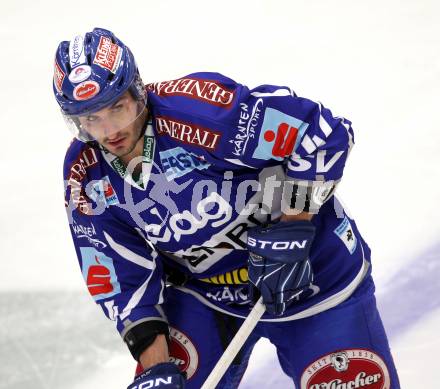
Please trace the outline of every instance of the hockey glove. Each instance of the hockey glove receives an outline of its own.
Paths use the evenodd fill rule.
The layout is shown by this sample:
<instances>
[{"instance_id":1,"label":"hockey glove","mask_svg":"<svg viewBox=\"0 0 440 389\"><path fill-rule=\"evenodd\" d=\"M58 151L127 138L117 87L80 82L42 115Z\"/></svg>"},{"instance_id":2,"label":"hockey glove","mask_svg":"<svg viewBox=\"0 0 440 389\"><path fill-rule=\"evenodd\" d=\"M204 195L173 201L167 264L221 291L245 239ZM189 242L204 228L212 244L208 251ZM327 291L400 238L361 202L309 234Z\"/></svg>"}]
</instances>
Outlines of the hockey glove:
<instances>
[{"instance_id":1,"label":"hockey glove","mask_svg":"<svg viewBox=\"0 0 440 389\"><path fill-rule=\"evenodd\" d=\"M282 315L287 307L307 289L313 280L313 274L309 257L310 248L315 234L315 227L310 221L292 221L290 222L281 222L269 226L252 228L248 231L247 246L250 255L248 264L249 280L260 291L267 311L275 315ZM251 299L253 292L253 288L251 288Z\"/></svg>"},{"instance_id":2,"label":"hockey glove","mask_svg":"<svg viewBox=\"0 0 440 389\"><path fill-rule=\"evenodd\" d=\"M132 384L127 389L155 388L162 389L160 388L169 389L185 389L185 380L183 375L174 363L169 362L158 364L137 376Z\"/></svg>"}]
</instances>

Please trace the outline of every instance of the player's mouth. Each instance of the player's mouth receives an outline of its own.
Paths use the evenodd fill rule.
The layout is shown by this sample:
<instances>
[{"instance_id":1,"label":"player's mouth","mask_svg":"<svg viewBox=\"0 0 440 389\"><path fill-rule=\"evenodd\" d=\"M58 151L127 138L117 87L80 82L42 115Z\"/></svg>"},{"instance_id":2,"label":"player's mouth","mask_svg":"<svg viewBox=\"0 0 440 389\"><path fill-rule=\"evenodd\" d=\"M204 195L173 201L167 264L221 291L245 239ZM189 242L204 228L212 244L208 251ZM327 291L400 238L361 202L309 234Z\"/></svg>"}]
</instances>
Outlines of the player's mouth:
<instances>
[{"instance_id":1,"label":"player's mouth","mask_svg":"<svg viewBox=\"0 0 440 389\"><path fill-rule=\"evenodd\" d=\"M113 147L115 147L117 148L122 146L126 138L127 137L119 137L119 138L112 140L108 140L107 143L108 144Z\"/></svg>"}]
</instances>

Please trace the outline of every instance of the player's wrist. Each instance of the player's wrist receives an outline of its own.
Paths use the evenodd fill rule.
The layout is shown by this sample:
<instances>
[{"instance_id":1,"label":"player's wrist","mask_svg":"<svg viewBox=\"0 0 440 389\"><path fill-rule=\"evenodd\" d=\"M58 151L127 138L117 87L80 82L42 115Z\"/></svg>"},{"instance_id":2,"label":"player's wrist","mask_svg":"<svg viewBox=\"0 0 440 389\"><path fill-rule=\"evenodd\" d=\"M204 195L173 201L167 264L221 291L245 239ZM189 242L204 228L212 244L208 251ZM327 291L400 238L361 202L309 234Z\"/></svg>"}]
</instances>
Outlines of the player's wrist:
<instances>
[{"instance_id":1,"label":"player's wrist","mask_svg":"<svg viewBox=\"0 0 440 389\"><path fill-rule=\"evenodd\" d=\"M303 212L293 209L291 210L290 210L285 213L283 213L280 219L281 222L302 221L302 220L311 221L313 214L307 212Z\"/></svg>"},{"instance_id":2,"label":"player's wrist","mask_svg":"<svg viewBox=\"0 0 440 389\"><path fill-rule=\"evenodd\" d=\"M160 363L165 363L169 361L169 354L167 340L166 336L162 334L158 334L155 338L153 342L140 354L139 358L139 362L144 369L150 369L151 367Z\"/></svg>"},{"instance_id":3,"label":"player's wrist","mask_svg":"<svg viewBox=\"0 0 440 389\"><path fill-rule=\"evenodd\" d=\"M139 323L129 330L124 334L124 340L128 347L130 352L135 360L139 361L141 355L155 342L158 335L164 335L165 339L168 339L169 333L168 323L160 320L152 320Z\"/></svg>"}]
</instances>

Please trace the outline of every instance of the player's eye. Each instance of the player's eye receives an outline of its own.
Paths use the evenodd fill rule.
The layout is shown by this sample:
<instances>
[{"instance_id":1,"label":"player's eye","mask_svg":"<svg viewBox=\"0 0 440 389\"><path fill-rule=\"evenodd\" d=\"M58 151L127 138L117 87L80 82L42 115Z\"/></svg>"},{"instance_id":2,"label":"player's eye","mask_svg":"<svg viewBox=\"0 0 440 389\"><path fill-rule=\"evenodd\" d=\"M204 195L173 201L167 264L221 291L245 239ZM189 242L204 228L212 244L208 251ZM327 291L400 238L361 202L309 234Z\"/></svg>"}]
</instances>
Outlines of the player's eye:
<instances>
[{"instance_id":1,"label":"player's eye","mask_svg":"<svg viewBox=\"0 0 440 389\"><path fill-rule=\"evenodd\" d=\"M123 108L123 104L118 104L116 105L111 108L112 112L120 112Z\"/></svg>"},{"instance_id":2,"label":"player's eye","mask_svg":"<svg viewBox=\"0 0 440 389\"><path fill-rule=\"evenodd\" d=\"M86 121L89 123L96 122L98 121L99 117L92 115L90 115L86 117Z\"/></svg>"}]
</instances>

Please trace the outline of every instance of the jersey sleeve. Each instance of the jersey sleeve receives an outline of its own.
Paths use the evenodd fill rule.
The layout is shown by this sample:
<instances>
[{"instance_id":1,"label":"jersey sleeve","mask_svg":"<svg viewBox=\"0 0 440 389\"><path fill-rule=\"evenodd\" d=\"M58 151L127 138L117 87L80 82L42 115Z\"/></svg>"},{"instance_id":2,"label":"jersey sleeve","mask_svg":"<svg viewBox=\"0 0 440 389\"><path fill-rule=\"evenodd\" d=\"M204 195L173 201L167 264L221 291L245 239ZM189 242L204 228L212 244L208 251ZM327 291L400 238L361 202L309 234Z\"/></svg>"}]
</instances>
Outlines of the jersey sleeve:
<instances>
[{"instance_id":1,"label":"jersey sleeve","mask_svg":"<svg viewBox=\"0 0 440 389\"><path fill-rule=\"evenodd\" d=\"M223 150L227 150L224 157L228 162L253 168L261 168L277 164L285 165L286 180L291 186L295 197L307 197L308 201L313 199L317 207L329 198L342 176L346 161L354 142L354 136L350 121L342 117L335 117L331 111L320 103L298 96L287 87L281 87L270 85L263 85L251 90L242 85L239 102L240 108L234 129L225 139ZM297 194L304 190L304 196Z\"/></svg>"},{"instance_id":2,"label":"jersey sleeve","mask_svg":"<svg viewBox=\"0 0 440 389\"><path fill-rule=\"evenodd\" d=\"M92 297L101 307L107 317L116 322L117 329L123 338L131 329L140 324L150 322L152 326L167 325L167 320L160 306L163 301L164 283L162 276L162 265L154 248L148 244L141 231L126 225L107 209L94 212L95 204L84 193L86 168L78 169L73 166L82 163L80 158L69 162L66 158L64 170L66 197L66 205L70 228L81 271L89 292ZM76 186L82 181L82 187Z\"/></svg>"}]
</instances>

